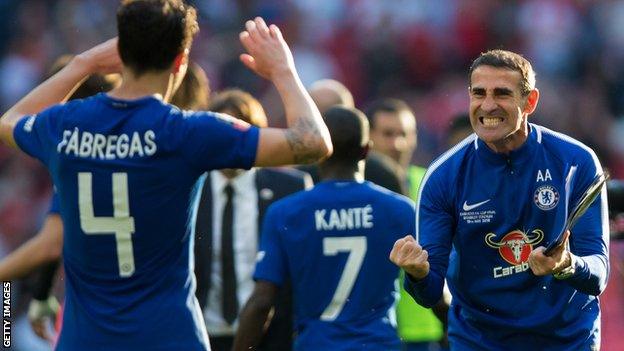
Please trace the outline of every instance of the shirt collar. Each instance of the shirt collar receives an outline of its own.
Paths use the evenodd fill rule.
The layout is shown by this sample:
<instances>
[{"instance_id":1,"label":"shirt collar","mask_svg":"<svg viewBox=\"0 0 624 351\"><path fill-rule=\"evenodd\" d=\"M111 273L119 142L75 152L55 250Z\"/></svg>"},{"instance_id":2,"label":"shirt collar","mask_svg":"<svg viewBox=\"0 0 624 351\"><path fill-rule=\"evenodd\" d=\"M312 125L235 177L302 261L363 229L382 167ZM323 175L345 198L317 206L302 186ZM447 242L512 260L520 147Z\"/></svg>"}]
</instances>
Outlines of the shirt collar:
<instances>
[{"instance_id":1,"label":"shirt collar","mask_svg":"<svg viewBox=\"0 0 624 351\"><path fill-rule=\"evenodd\" d=\"M256 168L249 169L251 170L244 171L232 179L229 179L223 175L220 171L216 170L211 172L211 177L213 184L213 190L217 191L221 194L228 182L233 186L235 192L242 193L248 191L255 188L255 178Z\"/></svg>"},{"instance_id":2,"label":"shirt collar","mask_svg":"<svg viewBox=\"0 0 624 351\"><path fill-rule=\"evenodd\" d=\"M487 161L496 164L503 164L510 163L514 165L520 164L532 160L538 145L541 144L542 139L541 130L539 126L533 124L529 124L529 134L526 141L517 149L513 150L509 154L497 153L490 149L484 141L477 137L476 141L473 145L478 156L483 158Z\"/></svg>"}]
</instances>

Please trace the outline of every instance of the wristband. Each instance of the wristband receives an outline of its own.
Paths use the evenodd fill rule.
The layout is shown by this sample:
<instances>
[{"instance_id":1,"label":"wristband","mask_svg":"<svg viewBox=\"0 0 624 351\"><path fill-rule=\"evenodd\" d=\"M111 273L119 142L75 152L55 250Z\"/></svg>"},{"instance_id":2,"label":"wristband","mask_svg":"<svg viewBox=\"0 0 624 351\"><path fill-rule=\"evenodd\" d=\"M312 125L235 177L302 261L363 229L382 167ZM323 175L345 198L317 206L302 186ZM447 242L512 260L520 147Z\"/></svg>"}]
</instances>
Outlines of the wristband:
<instances>
[{"instance_id":1,"label":"wristband","mask_svg":"<svg viewBox=\"0 0 624 351\"><path fill-rule=\"evenodd\" d=\"M553 273L553 277L556 279L561 280L567 279L574 275L576 266L575 257L572 253L569 253L570 259L570 265L562 270L556 273Z\"/></svg>"},{"instance_id":2,"label":"wristband","mask_svg":"<svg viewBox=\"0 0 624 351\"><path fill-rule=\"evenodd\" d=\"M28 312L27 314L30 321L37 320L46 317L52 316L56 314L59 308L59 304L54 296L50 296L47 300L42 300L32 299L29 305Z\"/></svg>"}]
</instances>

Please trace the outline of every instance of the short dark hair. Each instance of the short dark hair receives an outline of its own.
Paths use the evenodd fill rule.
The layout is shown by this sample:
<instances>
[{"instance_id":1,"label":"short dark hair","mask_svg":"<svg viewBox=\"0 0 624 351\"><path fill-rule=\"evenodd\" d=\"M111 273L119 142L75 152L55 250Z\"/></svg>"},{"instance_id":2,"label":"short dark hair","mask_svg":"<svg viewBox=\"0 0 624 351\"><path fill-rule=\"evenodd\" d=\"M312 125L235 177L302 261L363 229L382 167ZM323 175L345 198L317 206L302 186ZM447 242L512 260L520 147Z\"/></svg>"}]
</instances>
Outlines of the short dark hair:
<instances>
[{"instance_id":1,"label":"short dark hair","mask_svg":"<svg viewBox=\"0 0 624 351\"><path fill-rule=\"evenodd\" d=\"M399 99L393 98L385 98L383 99L377 100L370 104L366 111L366 115L371 129L375 129L375 124L376 114L380 112L385 112L398 114L402 112L406 112L414 117L415 124L416 122L413 111L405 101Z\"/></svg>"},{"instance_id":2,"label":"short dark hair","mask_svg":"<svg viewBox=\"0 0 624 351\"><path fill-rule=\"evenodd\" d=\"M338 105L329 109L324 113L323 117L329 130L333 146L333 154L325 162L348 165L356 163L365 157L365 155L369 141L369 125L365 115L358 109Z\"/></svg>"},{"instance_id":3,"label":"short dark hair","mask_svg":"<svg viewBox=\"0 0 624 351\"><path fill-rule=\"evenodd\" d=\"M505 50L497 49L481 53L479 57L474 60L470 68L469 75L469 85L471 85L472 72L478 67L484 65L499 68L504 68L519 72L522 77L520 84L520 89L523 96L529 95L527 94L535 88L535 73L529 61L519 54Z\"/></svg>"},{"instance_id":4,"label":"short dark hair","mask_svg":"<svg viewBox=\"0 0 624 351\"><path fill-rule=\"evenodd\" d=\"M117 15L117 23L119 39L118 44L119 53L123 63L133 71L137 77L149 71L161 71L170 67L176 56L191 46L193 35L198 31L195 8L187 5L181 0L124 0L118 10Z\"/></svg>"}]
</instances>

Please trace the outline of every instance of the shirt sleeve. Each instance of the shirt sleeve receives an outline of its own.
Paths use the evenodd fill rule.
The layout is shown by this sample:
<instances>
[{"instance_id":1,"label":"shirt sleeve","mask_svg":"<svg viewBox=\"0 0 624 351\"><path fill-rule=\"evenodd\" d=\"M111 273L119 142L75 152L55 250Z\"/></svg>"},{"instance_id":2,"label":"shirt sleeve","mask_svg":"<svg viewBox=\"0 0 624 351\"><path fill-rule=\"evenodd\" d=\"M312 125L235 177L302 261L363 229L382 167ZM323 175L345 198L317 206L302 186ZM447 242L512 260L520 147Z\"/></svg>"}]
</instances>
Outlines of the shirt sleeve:
<instances>
[{"instance_id":1,"label":"shirt sleeve","mask_svg":"<svg viewBox=\"0 0 624 351\"><path fill-rule=\"evenodd\" d=\"M600 195L571 230L570 243L570 251L574 256L575 274L565 281L577 290L590 295L598 295L605 289L607 281L609 268L608 253L609 238L608 211L606 187L603 187ZM591 183L596 175L603 171L601 166L595 154L591 150L584 162L580 164L578 176L575 181L574 192L572 199L574 204L581 197L582 193Z\"/></svg>"},{"instance_id":2,"label":"shirt sleeve","mask_svg":"<svg viewBox=\"0 0 624 351\"><path fill-rule=\"evenodd\" d=\"M56 189L53 194L48 212L48 215L55 214L60 215L60 200L56 191Z\"/></svg>"},{"instance_id":3,"label":"shirt sleeve","mask_svg":"<svg viewBox=\"0 0 624 351\"><path fill-rule=\"evenodd\" d=\"M450 198L444 191L446 182L436 177L439 172L426 176L421 186L422 190L417 204L416 223L416 237L420 245L428 252L430 267L429 275L420 280L414 280L409 274L405 274L404 286L406 291L421 305L425 307L430 307L436 304L441 298L452 244L453 228L454 224L451 209L447 202Z\"/></svg>"},{"instance_id":4,"label":"shirt sleeve","mask_svg":"<svg viewBox=\"0 0 624 351\"><path fill-rule=\"evenodd\" d=\"M233 117L227 115L208 112L185 112L183 119L182 152L192 165L202 171L226 168L235 168L250 169L254 164L257 150L259 135L259 129Z\"/></svg>"},{"instance_id":5,"label":"shirt sleeve","mask_svg":"<svg viewBox=\"0 0 624 351\"><path fill-rule=\"evenodd\" d=\"M268 281L280 286L287 280L286 253L282 244L280 234L281 228L280 228L278 212L275 205L271 205L268 210L264 220L260 240L260 244L254 276L254 280L263 280Z\"/></svg>"},{"instance_id":6,"label":"shirt sleeve","mask_svg":"<svg viewBox=\"0 0 624 351\"><path fill-rule=\"evenodd\" d=\"M54 133L53 122L63 107L63 105L56 105L34 115L24 116L17 124L14 129L13 134L16 143L20 149L29 155L40 160L47 165L51 152L55 149L54 140Z\"/></svg>"},{"instance_id":7,"label":"shirt sleeve","mask_svg":"<svg viewBox=\"0 0 624 351\"><path fill-rule=\"evenodd\" d=\"M401 228L401 232L397 234L399 239L408 234L416 235L416 205L412 199L401 195L402 203L401 201L401 206L396 208L395 213L401 215L396 217L399 222L398 228Z\"/></svg>"}]
</instances>

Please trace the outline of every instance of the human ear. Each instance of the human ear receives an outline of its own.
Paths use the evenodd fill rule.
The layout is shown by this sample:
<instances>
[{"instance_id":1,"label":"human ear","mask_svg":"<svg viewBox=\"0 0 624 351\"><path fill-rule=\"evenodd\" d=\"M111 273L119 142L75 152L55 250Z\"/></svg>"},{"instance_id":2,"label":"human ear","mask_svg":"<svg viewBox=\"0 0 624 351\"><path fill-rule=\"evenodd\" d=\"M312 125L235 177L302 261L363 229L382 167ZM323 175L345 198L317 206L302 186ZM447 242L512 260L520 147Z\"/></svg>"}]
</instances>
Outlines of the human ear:
<instances>
[{"instance_id":1,"label":"human ear","mask_svg":"<svg viewBox=\"0 0 624 351\"><path fill-rule=\"evenodd\" d=\"M539 99L539 90L535 88L535 89L531 90L527 96L523 112L530 114L534 112L537 106Z\"/></svg>"}]
</instances>

